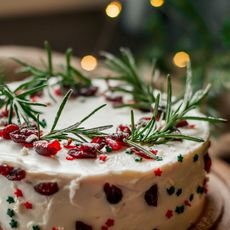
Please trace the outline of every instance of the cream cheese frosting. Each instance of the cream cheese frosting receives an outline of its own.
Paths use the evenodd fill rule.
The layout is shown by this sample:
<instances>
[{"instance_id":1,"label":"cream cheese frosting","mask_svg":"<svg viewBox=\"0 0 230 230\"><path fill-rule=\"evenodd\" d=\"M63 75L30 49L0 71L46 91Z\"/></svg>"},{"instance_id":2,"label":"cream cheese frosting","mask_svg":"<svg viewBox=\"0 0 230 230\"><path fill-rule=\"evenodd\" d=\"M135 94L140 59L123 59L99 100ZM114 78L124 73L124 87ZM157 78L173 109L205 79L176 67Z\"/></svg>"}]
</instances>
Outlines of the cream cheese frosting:
<instances>
[{"instance_id":1,"label":"cream cheese frosting","mask_svg":"<svg viewBox=\"0 0 230 230\"><path fill-rule=\"evenodd\" d=\"M10 181L0 175L0 184L2 188L0 192L0 224L4 230L12 229L10 222L15 219L19 230L35 229L48 230L63 229L67 230L78 229L78 230L91 228L76 228L76 222L84 223L95 230L119 230L186 229L197 220L202 211L204 200L204 181L206 176L203 157L208 147L209 132L208 123L201 121L191 121L192 126L180 128L181 133L205 139L204 143L199 143L186 140L169 142L165 144L151 146L162 157L162 161L144 159L140 162L136 162L134 155L126 154L124 150L109 153L105 163L99 159L83 159L67 160L67 150L62 148L55 157L45 157L38 154L31 148L26 148L9 140L0 139L0 162L24 169L27 177L21 181ZM114 109L101 95L96 97L71 99L67 104L58 124L58 128L62 128L72 124L80 119L97 107L106 103L105 107L84 123L87 128L103 125L113 125L112 132L119 124L130 124L130 108ZM36 192L33 187L37 182L57 182L59 186L59 191L51 196L44 196ZM122 190L122 200L116 204L112 204L107 201L103 187L107 183L114 185ZM49 97L45 96L41 100L52 104L45 108L43 116L46 120L49 128L53 121L62 97L57 97L57 103L52 102ZM149 206L145 200L145 194L154 184L157 191L157 206ZM136 110L135 115L137 120L142 117L148 115ZM17 197L14 193L19 188L22 192L24 197ZM14 218L7 215L9 209L15 212ZM94 82L103 90L104 86L101 82ZM25 202L31 203L33 208L26 208ZM14 203L7 202L8 197L13 197ZM190 114L201 115L198 111L194 110ZM19 83L13 83L10 87L14 87Z\"/></svg>"}]
</instances>

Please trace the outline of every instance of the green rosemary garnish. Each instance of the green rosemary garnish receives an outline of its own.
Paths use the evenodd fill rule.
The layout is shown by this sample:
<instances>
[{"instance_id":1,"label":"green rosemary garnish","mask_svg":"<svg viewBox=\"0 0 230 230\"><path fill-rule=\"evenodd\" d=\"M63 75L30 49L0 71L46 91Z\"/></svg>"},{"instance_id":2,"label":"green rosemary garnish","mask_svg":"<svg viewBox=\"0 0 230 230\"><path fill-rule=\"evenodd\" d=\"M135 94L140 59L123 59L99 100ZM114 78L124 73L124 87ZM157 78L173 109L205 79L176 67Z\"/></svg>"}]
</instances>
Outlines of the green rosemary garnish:
<instances>
[{"instance_id":1,"label":"green rosemary garnish","mask_svg":"<svg viewBox=\"0 0 230 230\"><path fill-rule=\"evenodd\" d=\"M106 105L102 105L95 109L93 111L78 122L68 127L58 130L55 129L59 119L66 104L73 90L69 90L66 95L65 95L56 115L52 126L49 132L41 137L41 139L49 140L52 139L65 140L69 138L70 138L79 142L87 142L87 138L86 140L85 137L90 138L97 136L103 136L107 135L101 131L103 131L108 129L112 127L112 125L102 126L87 129L81 126L83 122L87 120L89 118L95 113ZM38 126L39 128L39 123Z\"/></svg>"},{"instance_id":2,"label":"green rosemary garnish","mask_svg":"<svg viewBox=\"0 0 230 230\"><path fill-rule=\"evenodd\" d=\"M1 84L0 87L0 108L3 108L9 111L8 120L8 124L12 123L13 116L14 112L16 115L17 121L20 126L22 123L22 119L29 127L30 125L30 120L36 121L37 119L37 115L41 113L33 108L36 107L45 107L46 105L42 103L33 102L27 98L37 92L44 88L47 85L45 84L29 89L25 90L25 84L27 83L23 83L23 84L13 91L5 84ZM40 125L45 128L45 124L43 121L39 121ZM19 91L21 90L22 92Z\"/></svg>"},{"instance_id":3,"label":"green rosemary garnish","mask_svg":"<svg viewBox=\"0 0 230 230\"><path fill-rule=\"evenodd\" d=\"M159 116L158 112L159 110L160 98L160 94L158 94L155 101L155 105L153 115L151 119L145 127L143 127L140 125L135 125L134 116L133 110L131 113L131 134L129 138L125 142L130 145L143 151L146 155L155 159L156 157L149 151L142 147L141 145L156 144L161 144L167 142L171 140L178 140L184 139L197 142L203 142L204 140L200 138L192 136L182 134L176 127L179 122L183 120L201 120L209 122L225 122L226 120L221 118L207 117L191 116L187 115L188 112L196 108L205 97L210 89L210 84L204 89L193 93L191 85L192 77L190 64L188 67L185 92L183 100L172 106L172 91L171 78L168 76L167 80L168 84L167 90L167 94L166 111L164 116Z\"/></svg>"},{"instance_id":4,"label":"green rosemary garnish","mask_svg":"<svg viewBox=\"0 0 230 230\"><path fill-rule=\"evenodd\" d=\"M106 67L116 74L116 76L109 76L105 79L112 80L116 80L121 82L122 84L114 87L110 87L111 92L120 92L131 95L134 102L132 103L127 103L117 106L120 107L127 106L143 110L150 110L152 106L155 101L155 98L153 93L155 86L154 87L155 68L153 70L150 83L147 83L139 74L136 68L135 61L133 56L129 49L120 48L121 58L119 58L110 53L102 52L102 54L105 58L105 63Z\"/></svg>"}]
</instances>

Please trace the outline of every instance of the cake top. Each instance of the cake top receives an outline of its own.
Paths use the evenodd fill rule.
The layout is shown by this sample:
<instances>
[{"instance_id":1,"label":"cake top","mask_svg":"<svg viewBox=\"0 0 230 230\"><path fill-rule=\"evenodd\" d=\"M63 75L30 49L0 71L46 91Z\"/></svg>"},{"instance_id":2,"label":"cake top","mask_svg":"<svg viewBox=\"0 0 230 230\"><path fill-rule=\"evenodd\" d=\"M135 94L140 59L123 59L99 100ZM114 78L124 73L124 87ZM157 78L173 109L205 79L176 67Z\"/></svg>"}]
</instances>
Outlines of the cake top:
<instances>
[{"instance_id":1,"label":"cake top","mask_svg":"<svg viewBox=\"0 0 230 230\"><path fill-rule=\"evenodd\" d=\"M2 108L2 117L6 117L7 124L1 130L2 139L0 145L1 152L0 159L2 163L15 167L23 168L27 173L31 173L82 176L93 176L106 173L127 173L131 172L142 173L155 169L156 173L160 173L159 168L176 161L182 161L190 151L199 153L199 148L207 141L209 134L208 125L206 121L219 122L224 120L206 117L199 113L196 107L208 92L209 87L192 94L191 83L191 75L188 71L187 81L184 98L177 101L172 97L171 80L168 76L168 86L167 95L153 89L153 84L148 85L141 80L133 66L135 62L127 51L123 52L124 62L106 53L110 68L119 65L115 70L121 74L119 80L129 84L125 86L121 85L112 87L101 80L92 81L71 65L71 50L67 50L66 57L66 65L62 72L54 72L52 64L52 53L47 43L48 65L47 70L42 70L24 63L20 62L32 75L30 79L24 82L14 83L1 86ZM110 91L123 91L118 96ZM136 108L135 111L130 111L130 107Z\"/></svg>"}]
</instances>

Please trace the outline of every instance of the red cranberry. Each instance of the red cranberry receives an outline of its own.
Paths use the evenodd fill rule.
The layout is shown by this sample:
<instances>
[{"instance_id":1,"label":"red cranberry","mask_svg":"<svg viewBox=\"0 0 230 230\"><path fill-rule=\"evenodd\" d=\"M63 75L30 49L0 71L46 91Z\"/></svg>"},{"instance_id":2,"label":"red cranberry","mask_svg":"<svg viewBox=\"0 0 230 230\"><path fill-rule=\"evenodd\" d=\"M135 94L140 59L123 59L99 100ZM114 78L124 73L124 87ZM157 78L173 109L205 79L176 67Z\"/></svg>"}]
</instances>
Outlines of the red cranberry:
<instances>
[{"instance_id":1,"label":"red cranberry","mask_svg":"<svg viewBox=\"0 0 230 230\"><path fill-rule=\"evenodd\" d=\"M94 96L98 90L98 87L94 86L90 85L92 86L84 87L80 88L79 92L81 96L85 96L86 97L90 96Z\"/></svg>"},{"instance_id":2,"label":"red cranberry","mask_svg":"<svg viewBox=\"0 0 230 230\"><path fill-rule=\"evenodd\" d=\"M20 168L13 168L6 176L7 179L13 181L20 181L25 178L26 174L25 170L24 170Z\"/></svg>"},{"instance_id":3,"label":"red cranberry","mask_svg":"<svg viewBox=\"0 0 230 230\"><path fill-rule=\"evenodd\" d=\"M182 120L178 122L176 126L177 128L182 127L188 126L188 122L186 120Z\"/></svg>"},{"instance_id":4,"label":"red cranberry","mask_svg":"<svg viewBox=\"0 0 230 230\"><path fill-rule=\"evenodd\" d=\"M11 139L10 137L10 133L15 132L13 131L19 130L19 126L15 124L10 124L8 125L1 130L0 131L0 136L1 136L5 139Z\"/></svg>"},{"instance_id":5,"label":"red cranberry","mask_svg":"<svg viewBox=\"0 0 230 230\"><path fill-rule=\"evenodd\" d=\"M110 138L117 141L123 142L125 138L126 140L130 135L128 133L122 132L118 132L120 133L114 133L110 135Z\"/></svg>"},{"instance_id":6,"label":"red cranberry","mask_svg":"<svg viewBox=\"0 0 230 230\"><path fill-rule=\"evenodd\" d=\"M68 152L68 154L76 159L95 159L97 156L97 152L91 151L83 151L76 149L70 149Z\"/></svg>"},{"instance_id":7,"label":"red cranberry","mask_svg":"<svg viewBox=\"0 0 230 230\"><path fill-rule=\"evenodd\" d=\"M1 166L0 164L0 174L4 176L7 176L10 172L11 171L13 170L13 167L6 164L2 164Z\"/></svg>"},{"instance_id":8,"label":"red cranberry","mask_svg":"<svg viewBox=\"0 0 230 230\"><path fill-rule=\"evenodd\" d=\"M95 137L91 140L91 144L92 143L98 144L98 147L96 147L100 150L105 146L106 142L105 137Z\"/></svg>"},{"instance_id":9,"label":"red cranberry","mask_svg":"<svg viewBox=\"0 0 230 230\"><path fill-rule=\"evenodd\" d=\"M61 151L61 147L60 144L58 140L55 140L51 142L49 142L45 140L42 140L34 142L33 146L34 146L35 151L39 154L45 156L52 156L56 155L56 154L60 149Z\"/></svg>"},{"instance_id":10,"label":"red cranberry","mask_svg":"<svg viewBox=\"0 0 230 230\"><path fill-rule=\"evenodd\" d=\"M19 143L31 143L35 140L33 139L28 141L28 138L32 135L38 136L38 131L35 129L22 128L22 129L14 131L15 132L10 133L10 137L14 142Z\"/></svg>"},{"instance_id":11,"label":"red cranberry","mask_svg":"<svg viewBox=\"0 0 230 230\"><path fill-rule=\"evenodd\" d=\"M34 186L35 191L42 195L50 196L51 195L56 194L54 193L58 192L59 188L57 183L55 182L45 182L43 183L39 183Z\"/></svg>"},{"instance_id":12,"label":"red cranberry","mask_svg":"<svg viewBox=\"0 0 230 230\"><path fill-rule=\"evenodd\" d=\"M111 147L113 151L117 151L123 148L124 147L124 143L123 143L119 141L114 140L110 138L106 138L106 144Z\"/></svg>"},{"instance_id":13,"label":"red cranberry","mask_svg":"<svg viewBox=\"0 0 230 230\"><path fill-rule=\"evenodd\" d=\"M155 206L155 207L157 206L158 198L158 188L157 184L152 185L145 193L145 196L144 197L147 204L151 206Z\"/></svg>"},{"instance_id":14,"label":"red cranberry","mask_svg":"<svg viewBox=\"0 0 230 230\"><path fill-rule=\"evenodd\" d=\"M79 146L79 150L86 152L96 152L97 150L97 144L91 143L83 143Z\"/></svg>"},{"instance_id":15,"label":"red cranberry","mask_svg":"<svg viewBox=\"0 0 230 230\"><path fill-rule=\"evenodd\" d=\"M94 229L90 226L81 221L76 221L75 228L77 230L92 230Z\"/></svg>"},{"instance_id":16,"label":"red cranberry","mask_svg":"<svg viewBox=\"0 0 230 230\"><path fill-rule=\"evenodd\" d=\"M122 125L122 124L118 126L116 132L119 133L126 133L130 135L131 134L131 130L130 129L127 125Z\"/></svg>"},{"instance_id":17,"label":"red cranberry","mask_svg":"<svg viewBox=\"0 0 230 230\"><path fill-rule=\"evenodd\" d=\"M109 183L105 183L104 187L104 191L106 196L107 201L112 204L116 204L120 202L123 196L121 189L114 185L110 185Z\"/></svg>"},{"instance_id":18,"label":"red cranberry","mask_svg":"<svg viewBox=\"0 0 230 230\"><path fill-rule=\"evenodd\" d=\"M204 168L207 173L209 173L211 168L212 162L210 157L208 153L207 152L204 156Z\"/></svg>"}]
</instances>

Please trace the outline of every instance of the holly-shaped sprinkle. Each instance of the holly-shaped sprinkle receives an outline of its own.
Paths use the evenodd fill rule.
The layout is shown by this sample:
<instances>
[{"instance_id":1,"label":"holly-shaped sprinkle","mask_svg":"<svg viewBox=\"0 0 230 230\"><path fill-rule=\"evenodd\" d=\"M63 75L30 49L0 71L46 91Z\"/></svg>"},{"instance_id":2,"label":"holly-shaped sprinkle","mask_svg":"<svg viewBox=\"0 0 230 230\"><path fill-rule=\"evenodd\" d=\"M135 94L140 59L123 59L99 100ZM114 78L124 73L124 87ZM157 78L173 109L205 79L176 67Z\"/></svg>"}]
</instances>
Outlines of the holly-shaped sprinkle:
<instances>
[{"instance_id":1,"label":"holly-shaped sprinkle","mask_svg":"<svg viewBox=\"0 0 230 230\"><path fill-rule=\"evenodd\" d=\"M173 215L173 211L171 210L167 210L166 214L165 215L169 220Z\"/></svg>"},{"instance_id":2,"label":"holly-shaped sprinkle","mask_svg":"<svg viewBox=\"0 0 230 230\"><path fill-rule=\"evenodd\" d=\"M112 148L108 145L105 147L106 151L107 152L112 152Z\"/></svg>"},{"instance_id":3,"label":"holly-shaped sprinkle","mask_svg":"<svg viewBox=\"0 0 230 230\"><path fill-rule=\"evenodd\" d=\"M17 188L14 193L17 198L22 197L23 197L23 195L22 190L21 190Z\"/></svg>"},{"instance_id":4,"label":"holly-shaped sprinkle","mask_svg":"<svg viewBox=\"0 0 230 230\"><path fill-rule=\"evenodd\" d=\"M137 162L141 162L142 161L142 157L135 157L135 161Z\"/></svg>"},{"instance_id":5,"label":"holly-shaped sprinkle","mask_svg":"<svg viewBox=\"0 0 230 230\"><path fill-rule=\"evenodd\" d=\"M196 162L198 160L199 156L198 154L195 154L193 158L193 162Z\"/></svg>"},{"instance_id":6,"label":"holly-shaped sprinkle","mask_svg":"<svg viewBox=\"0 0 230 230\"><path fill-rule=\"evenodd\" d=\"M10 218L11 217L15 216L15 213L13 209L9 209L7 210L7 214Z\"/></svg>"},{"instance_id":7,"label":"holly-shaped sprinkle","mask_svg":"<svg viewBox=\"0 0 230 230\"><path fill-rule=\"evenodd\" d=\"M196 192L199 194L203 194L204 192L204 188L203 187L199 185L197 188Z\"/></svg>"},{"instance_id":8,"label":"holly-shaped sprinkle","mask_svg":"<svg viewBox=\"0 0 230 230\"><path fill-rule=\"evenodd\" d=\"M7 200L6 200L9 204L14 203L15 203L15 199L11 196L8 196Z\"/></svg>"},{"instance_id":9,"label":"holly-shaped sprinkle","mask_svg":"<svg viewBox=\"0 0 230 230\"><path fill-rule=\"evenodd\" d=\"M171 195L175 192L175 188L176 187L172 186L168 188L167 187L167 192L170 196Z\"/></svg>"},{"instance_id":10,"label":"holly-shaped sprinkle","mask_svg":"<svg viewBox=\"0 0 230 230\"><path fill-rule=\"evenodd\" d=\"M177 196L180 196L182 193L182 188L179 188L176 193Z\"/></svg>"},{"instance_id":11,"label":"holly-shaped sprinkle","mask_svg":"<svg viewBox=\"0 0 230 230\"><path fill-rule=\"evenodd\" d=\"M155 177L156 176L161 176L162 174L162 172L160 168L158 168L154 170Z\"/></svg>"},{"instance_id":12,"label":"holly-shaped sprinkle","mask_svg":"<svg viewBox=\"0 0 230 230\"><path fill-rule=\"evenodd\" d=\"M40 230L40 227L37 225L33 225L32 228L32 230Z\"/></svg>"},{"instance_id":13,"label":"holly-shaped sprinkle","mask_svg":"<svg viewBox=\"0 0 230 230\"><path fill-rule=\"evenodd\" d=\"M18 222L16 220L12 219L11 220L9 224L11 227L12 228L17 228L18 226Z\"/></svg>"},{"instance_id":14,"label":"holly-shaped sprinkle","mask_svg":"<svg viewBox=\"0 0 230 230\"><path fill-rule=\"evenodd\" d=\"M183 161L183 156L181 154L177 156L177 161L182 163Z\"/></svg>"},{"instance_id":15,"label":"holly-shaped sprinkle","mask_svg":"<svg viewBox=\"0 0 230 230\"><path fill-rule=\"evenodd\" d=\"M23 204L26 209L32 209L33 206L32 203L31 203L28 201L24 202Z\"/></svg>"},{"instance_id":16,"label":"holly-shaped sprinkle","mask_svg":"<svg viewBox=\"0 0 230 230\"><path fill-rule=\"evenodd\" d=\"M177 206L175 210L176 213L179 214L183 213L184 211L184 205L180 205L182 206Z\"/></svg>"}]
</instances>

